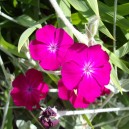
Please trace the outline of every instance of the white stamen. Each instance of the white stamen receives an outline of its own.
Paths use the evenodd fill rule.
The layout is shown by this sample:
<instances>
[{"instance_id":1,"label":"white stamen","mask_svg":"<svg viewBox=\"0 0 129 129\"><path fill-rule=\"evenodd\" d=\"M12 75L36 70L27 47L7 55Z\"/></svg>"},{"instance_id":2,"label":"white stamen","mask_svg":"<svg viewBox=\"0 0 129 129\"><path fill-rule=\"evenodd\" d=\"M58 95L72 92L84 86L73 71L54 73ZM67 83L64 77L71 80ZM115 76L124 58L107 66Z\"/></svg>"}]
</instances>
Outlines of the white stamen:
<instances>
[{"instance_id":1,"label":"white stamen","mask_svg":"<svg viewBox=\"0 0 129 129\"><path fill-rule=\"evenodd\" d=\"M93 72L94 72L93 68L93 64L92 66L91 62L87 62L89 63L85 63L83 69L83 73L89 77L89 75L90 77Z\"/></svg>"},{"instance_id":2,"label":"white stamen","mask_svg":"<svg viewBox=\"0 0 129 129\"><path fill-rule=\"evenodd\" d=\"M52 42L53 43L50 43L49 47L48 45L48 49L51 53L55 53L57 49L57 44Z\"/></svg>"}]
</instances>

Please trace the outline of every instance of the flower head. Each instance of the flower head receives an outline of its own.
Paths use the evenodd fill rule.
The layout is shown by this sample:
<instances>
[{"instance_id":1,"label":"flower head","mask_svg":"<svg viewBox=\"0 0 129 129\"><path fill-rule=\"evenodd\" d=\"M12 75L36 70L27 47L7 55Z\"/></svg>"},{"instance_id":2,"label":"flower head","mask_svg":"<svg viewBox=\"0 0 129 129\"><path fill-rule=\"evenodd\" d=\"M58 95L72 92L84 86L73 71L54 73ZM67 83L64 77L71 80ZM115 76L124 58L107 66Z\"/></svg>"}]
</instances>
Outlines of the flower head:
<instances>
[{"instance_id":1,"label":"flower head","mask_svg":"<svg viewBox=\"0 0 129 129\"><path fill-rule=\"evenodd\" d=\"M80 43L76 43L70 47L68 52L66 55L64 64L63 64L61 72L62 76L62 80L67 89L71 90L78 89L78 95L80 95L85 98L85 101L89 103L94 102L96 98L100 96L105 85L106 85L109 83L110 77L111 66L109 62L109 58L108 54L104 51L102 50L100 45L96 45L88 47L85 45Z\"/></svg>"},{"instance_id":2,"label":"flower head","mask_svg":"<svg viewBox=\"0 0 129 129\"><path fill-rule=\"evenodd\" d=\"M29 69L25 74L25 75L22 74L16 77L14 81L12 83L13 89L12 87L11 93L10 93L16 106L25 106L28 110L32 110L33 108L37 108L41 107L39 105L40 100L45 98L47 94L48 90L48 86L43 81L43 77L41 72L34 69Z\"/></svg>"},{"instance_id":3,"label":"flower head","mask_svg":"<svg viewBox=\"0 0 129 129\"><path fill-rule=\"evenodd\" d=\"M54 70L59 69L63 61L63 59L66 53L68 48L75 42L73 40L63 29L59 28L55 28L55 27L51 25L47 25L42 28L38 30L37 29L36 35L36 39L31 41L29 47L30 52L31 56L34 60L38 60L42 68L46 70Z\"/></svg>"},{"instance_id":4,"label":"flower head","mask_svg":"<svg viewBox=\"0 0 129 129\"><path fill-rule=\"evenodd\" d=\"M49 129L50 128L56 126L59 122L58 118L56 118L57 116L57 111L55 107L53 108L49 107L51 106L48 107L44 110L43 108L41 114L40 112L39 120L44 127Z\"/></svg>"},{"instance_id":5,"label":"flower head","mask_svg":"<svg viewBox=\"0 0 129 129\"><path fill-rule=\"evenodd\" d=\"M58 83L58 91L59 89L58 94L59 98L63 99L64 100L69 100L74 107L75 108L84 108L88 107L90 103L88 103L84 97L80 94L78 94L78 89L69 90L63 83L61 79Z\"/></svg>"}]
</instances>

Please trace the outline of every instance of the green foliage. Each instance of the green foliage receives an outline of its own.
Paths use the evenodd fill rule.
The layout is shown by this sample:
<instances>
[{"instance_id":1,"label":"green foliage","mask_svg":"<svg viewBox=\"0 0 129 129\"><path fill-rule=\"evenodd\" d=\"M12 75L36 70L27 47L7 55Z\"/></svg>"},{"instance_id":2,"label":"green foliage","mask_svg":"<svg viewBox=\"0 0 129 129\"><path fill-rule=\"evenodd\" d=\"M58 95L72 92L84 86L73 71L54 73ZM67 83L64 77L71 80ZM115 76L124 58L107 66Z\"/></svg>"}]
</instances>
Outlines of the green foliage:
<instances>
[{"instance_id":1,"label":"green foliage","mask_svg":"<svg viewBox=\"0 0 129 129\"><path fill-rule=\"evenodd\" d=\"M41 28L41 25L39 24L37 25L33 25L35 26L31 27L24 31L19 40L18 47L18 51L19 53L24 44L28 41L29 37L37 28Z\"/></svg>"},{"instance_id":2,"label":"green foliage","mask_svg":"<svg viewBox=\"0 0 129 129\"><path fill-rule=\"evenodd\" d=\"M86 4L84 0L68 0L68 1L74 8L80 12L86 12L88 10L88 6Z\"/></svg>"},{"instance_id":3,"label":"green foliage","mask_svg":"<svg viewBox=\"0 0 129 129\"><path fill-rule=\"evenodd\" d=\"M17 47L10 43L6 42L3 38L1 34L0 35L0 49L4 51L5 52L16 55L17 56L21 57L25 57L24 53L18 53L18 51Z\"/></svg>"}]
</instances>

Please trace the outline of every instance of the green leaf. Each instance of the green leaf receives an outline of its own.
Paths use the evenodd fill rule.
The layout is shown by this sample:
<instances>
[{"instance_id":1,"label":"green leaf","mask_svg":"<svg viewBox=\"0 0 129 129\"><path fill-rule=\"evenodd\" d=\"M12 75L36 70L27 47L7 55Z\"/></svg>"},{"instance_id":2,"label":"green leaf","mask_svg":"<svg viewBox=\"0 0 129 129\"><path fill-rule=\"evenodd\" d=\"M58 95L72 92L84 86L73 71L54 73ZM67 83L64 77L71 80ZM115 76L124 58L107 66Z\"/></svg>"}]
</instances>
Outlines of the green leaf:
<instances>
[{"instance_id":1,"label":"green leaf","mask_svg":"<svg viewBox=\"0 0 129 129\"><path fill-rule=\"evenodd\" d=\"M65 129L75 129L76 124L75 126L76 122L77 123L74 117L72 116L68 116L70 117L62 117L60 122L61 126Z\"/></svg>"},{"instance_id":2,"label":"green leaf","mask_svg":"<svg viewBox=\"0 0 129 129\"><path fill-rule=\"evenodd\" d=\"M19 53L21 49L28 39L31 34L38 28L41 28L41 26L42 25L38 24L34 26L29 28L23 32L19 40L18 45L18 51Z\"/></svg>"},{"instance_id":3,"label":"green leaf","mask_svg":"<svg viewBox=\"0 0 129 129\"><path fill-rule=\"evenodd\" d=\"M113 36L111 34L102 21L103 20L100 20L99 29L101 32L110 38L114 40Z\"/></svg>"},{"instance_id":4,"label":"green leaf","mask_svg":"<svg viewBox=\"0 0 129 129\"><path fill-rule=\"evenodd\" d=\"M17 47L13 45L12 44L7 42L8 41L5 41L0 32L0 49L5 49L3 50L8 52L6 53L10 53L19 57L21 57L25 58L25 57L24 53L18 53Z\"/></svg>"},{"instance_id":5,"label":"green leaf","mask_svg":"<svg viewBox=\"0 0 129 129\"><path fill-rule=\"evenodd\" d=\"M26 15L22 15L17 18L15 19L19 22L18 23L26 27L30 27L36 24L36 21L31 18L30 16Z\"/></svg>"},{"instance_id":6,"label":"green leaf","mask_svg":"<svg viewBox=\"0 0 129 129\"><path fill-rule=\"evenodd\" d=\"M49 19L53 16L55 15L52 14L48 16L45 16L41 19L38 21L37 21L35 25L37 24L41 24L48 20Z\"/></svg>"},{"instance_id":7,"label":"green leaf","mask_svg":"<svg viewBox=\"0 0 129 129\"><path fill-rule=\"evenodd\" d=\"M71 15L72 23L72 24L77 25L82 22L82 21L81 17L79 13L74 13Z\"/></svg>"},{"instance_id":8,"label":"green leaf","mask_svg":"<svg viewBox=\"0 0 129 129\"><path fill-rule=\"evenodd\" d=\"M129 70L125 64L124 64L122 60L121 60L113 53L106 48L103 49L108 53L109 57L110 55L110 60L114 65L118 67L125 72L129 74Z\"/></svg>"},{"instance_id":9,"label":"green leaf","mask_svg":"<svg viewBox=\"0 0 129 129\"><path fill-rule=\"evenodd\" d=\"M48 74L48 73L46 74L53 80L55 84L58 84L58 82L60 78L57 76L52 74Z\"/></svg>"},{"instance_id":10,"label":"green leaf","mask_svg":"<svg viewBox=\"0 0 129 129\"><path fill-rule=\"evenodd\" d=\"M104 125L106 126L102 126L101 129L116 129L114 127L109 125Z\"/></svg>"},{"instance_id":11,"label":"green leaf","mask_svg":"<svg viewBox=\"0 0 129 129\"><path fill-rule=\"evenodd\" d=\"M121 87L118 79L115 71L112 65L111 75L111 79L115 87L122 93L122 88Z\"/></svg>"},{"instance_id":12,"label":"green leaf","mask_svg":"<svg viewBox=\"0 0 129 129\"><path fill-rule=\"evenodd\" d=\"M128 120L129 116L129 115L124 118L120 120L122 121L120 121L119 124L118 128L121 129L129 129L129 123L128 125L129 121L129 118ZM127 114L126 113L126 115L127 115Z\"/></svg>"},{"instance_id":13,"label":"green leaf","mask_svg":"<svg viewBox=\"0 0 129 129\"><path fill-rule=\"evenodd\" d=\"M31 123L31 121L24 122L26 121L23 120L17 120L16 123L18 128L21 129L37 129L37 127Z\"/></svg>"},{"instance_id":14,"label":"green leaf","mask_svg":"<svg viewBox=\"0 0 129 129\"><path fill-rule=\"evenodd\" d=\"M97 16L99 17L99 13L98 4L97 0L85 0L87 1L89 5Z\"/></svg>"},{"instance_id":15,"label":"green leaf","mask_svg":"<svg viewBox=\"0 0 129 129\"><path fill-rule=\"evenodd\" d=\"M7 122L5 126L7 129L13 129L13 118L14 120L13 115L13 109L9 108L8 111L6 119ZM12 99L10 99L10 104L12 107L13 104ZM7 95L8 97L8 94ZM5 129L5 128L4 127L4 129Z\"/></svg>"},{"instance_id":16,"label":"green leaf","mask_svg":"<svg viewBox=\"0 0 129 129\"><path fill-rule=\"evenodd\" d=\"M86 115L82 115L83 117L91 128L94 129L93 125L92 124Z\"/></svg>"},{"instance_id":17,"label":"green leaf","mask_svg":"<svg viewBox=\"0 0 129 129\"><path fill-rule=\"evenodd\" d=\"M67 0L75 9L82 12L86 12L88 10L88 6L86 4L84 0Z\"/></svg>"},{"instance_id":18,"label":"green leaf","mask_svg":"<svg viewBox=\"0 0 129 129\"><path fill-rule=\"evenodd\" d=\"M100 16L101 14L101 18L102 20L110 23L113 24L114 14L114 10L110 8L110 7L99 1L98 4L99 2L99 9L101 13ZM129 30L129 21L122 16L117 14L116 20L117 26L118 26L122 29L127 30L125 31Z\"/></svg>"},{"instance_id":19,"label":"green leaf","mask_svg":"<svg viewBox=\"0 0 129 129\"><path fill-rule=\"evenodd\" d=\"M13 0L13 6L16 7L18 3L17 0Z\"/></svg>"},{"instance_id":20,"label":"green leaf","mask_svg":"<svg viewBox=\"0 0 129 129\"><path fill-rule=\"evenodd\" d=\"M7 122L4 129L7 129L5 128L9 129L13 129L13 124L12 126L13 118L13 114L12 109L8 109L7 118L7 120L6 118Z\"/></svg>"},{"instance_id":21,"label":"green leaf","mask_svg":"<svg viewBox=\"0 0 129 129\"><path fill-rule=\"evenodd\" d=\"M63 12L66 17L70 17L71 15L71 10L69 2L67 1L58 0L58 3Z\"/></svg>"},{"instance_id":22,"label":"green leaf","mask_svg":"<svg viewBox=\"0 0 129 129\"><path fill-rule=\"evenodd\" d=\"M119 5L117 6L117 10L118 14L119 14L123 16L128 15L129 13L129 3L124 3L126 4ZM113 7L112 6L112 8L113 8Z\"/></svg>"},{"instance_id":23,"label":"green leaf","mask_svg":"<svg viewBox=\"0 0 129 129\"><path fill-rule=\"evenodd\" d=\"M121 83L121 87L123 88L123 92L129 92L129 79L123 79L119 82Z\"/></svg>"},{"instance_id":24,"label":"green leaf","mask_svg":"<svg viewBox=\"0 0 129 129\"><path fill-rule=\"evenodd\" d=\"M129 42L126 43L118 49L115 51L115 53L118 57L122 57L128 53L129 51Z\"/></svg>"}]
</instances>

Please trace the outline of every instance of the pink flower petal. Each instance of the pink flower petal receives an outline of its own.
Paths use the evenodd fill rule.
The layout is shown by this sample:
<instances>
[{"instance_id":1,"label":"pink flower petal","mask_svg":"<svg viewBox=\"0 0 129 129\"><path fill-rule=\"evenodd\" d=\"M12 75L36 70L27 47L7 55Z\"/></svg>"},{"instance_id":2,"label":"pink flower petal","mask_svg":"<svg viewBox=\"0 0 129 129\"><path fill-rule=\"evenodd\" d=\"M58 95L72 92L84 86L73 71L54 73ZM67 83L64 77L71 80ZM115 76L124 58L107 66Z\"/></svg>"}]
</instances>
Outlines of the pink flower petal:
<instances>
[{"instance_id":1,"label":"pink flower petal","mask_svg":"<svg viewBox=\"0 0 129 129\"><path fill-rule=\"evenodd\" d=\"M30 53L33 59L41 61L40 62L40 64L43 69L48 70L55 70L59 68L60 64L58 60L57 55L58 54L54 53L48 52L50 51L46 49L48 49L46 45L42 43L41 45L41 43L36 41L35 39L33 42L32 40L29 46L30 52Z\"/></svg>"},{"instance_id":2,"label":"pink flower petal","mask_svg":"<svg viewBox=\"0 0 129 129\"><path fill-rule=\"evenodd\" d=\"M59 29L56 29L56 34L54 38L56 40L54 40L57 44L58 42L59 47L63 47L68 46L68 47L72 45L74 42L74 40L66 33L68 32L64 32L66 31L61 28L57 28Z\"/></svg>"},{"instance_id":3,"label":"pink flower petal","mask_svg":"<svg viewBox=\"0 0 129 129\"><path fill-rule=\"evenodd\" d=\"M43 83L39 85L37 89L38 89L39 92L40 90L40 99L44 99L46 96L49 90L49 88L47 84L45 83Z\"/></svg>"},{"instance_id":4,"label":"pink flower petal","mask_svg":"<svg viewBox=\"0 0 129 129\"><path fill-rule=\"evenodd\" d=\"M108 63L104 64L104 66L99 68L95 68L95 70L93 74L92 74L97 81L101 86L107 85L109 83L110 79L111 66L110 63L106 62Z\"/></svg>"},{"instance_id":5,"label":"pink flower petal","mask_svg":"<svg viewBox=\"0 0 129 129\"><path fill-rule=\"evenodd\" d=\"M12 86L15 87L19 87L19 89L24 89L22 88L27 87L27 83L26 79L24 75L20 74L21 75L17 76L17 80L16 78L12 83ZM19 82L20 82L20 83L19 84Z\"/></svg>"},{"instance_id":6,"label":"pink flower petal","mask_svg":"<svg viewBox=\"0 0 129 129\"><path fill-rule=\"evenodd\" d=\"M74 43L68 50L66 54L64 62L67 62L72 61L72 60L77 62L81 64L83 61L83 64L86 59L87 61L87 55L86 57L87 53L87 48L88 48L85 44L79 43Z\"/></svg>"},{"instance_id":7,"label":"pink flower petal","mask_svg":"<svg viewBox=\"0 0 129 129\"><path fill-rule=\"evenodd\" d=\"M11 91L10 93L11 97L12 95L13 101L14 102L16 106L25 106L25 102L22 95L24 93L20 91L22 90L16 87L14 87Z\"/></svg>"},{"instance_id":8,"label":"pink flower petal","mask_svg":"<svg viewBox=\"0 0 129 129\"><path fill-rule=\"evenodd\" d=\"M50 44L51 41L52 43L55 35L56 29L53 25L47 25L42 28L37 30L36 33L36 40L37 40L46 44Z\"/></svg>"},{"instance_id":9,"label":"pink flower petal","mask_svg":"<svg viewBox=\"0 0 129 129\"><path fill-rule=\"evenodd\" d=\"M45 57L48 52L47 47L47 45L43 43L36 40L32 40L29 45L29 49L31 57L35 60L39 60L44 57Z\"/></svg>"},{"instance_id":10,"label":"pink flower petal","mask_svg":"<svg viewBox=\"0 0 129 129\"><path fill-rule=\"evenodd\" d=\"M41 67L46 70L56 70L60 67L60 63L59 62L56 54L49 54L49 53L45 56L43 56L43 57L40 62L39 62Z\"/></svg>"},{"instance_id":11,"label":"pink flower petal","mask_svg":"<svg viewBox=\"0 0 129 129\"><path fill-rule=\"evenodd\" d=\"M94 78L90 77L84 76L82 80L80 81L78 89L78 94L80 94L84 97L86 101L90 103L95 101L95 99L101 95L101 87L100 86Z\"/></svg>"},{"instance_id":12,"label":"pink flower petal","mask_svg":"<svg viewBox=\"0 0 129 129\"><path fill-rule=\"evenodd\" d=\"M100 67L106 63L108 62L109 58L108 54L104 51L102 49L100 45L93 45L95 46L90 46L88 49L88 57L89 61L93 62L94 66L96 67Z\"/></svg>"},{"instance_id":13,"label":"pink flower petal","mask_svg":"<svg viewBox=\"0 0 129 129\"><path fill-rule=\"evenodd\" d=\"M81 79L82 75L82 71L80 65L76 63L71 61L71 62L64 63L64 66L63 64L61 72L62 78L62 80L65 86L70 90L71 90L76 87Z\"/></svg>"},{"instance_id":14,"label":"pink flower petal","mask_svg":"<svg viewBox=\"0 0 129 129\"><path fill-rule=\"evenodd\" d=\"M29 110L33 110L35 107L35 109L40 107L39 104L40 99L38 98L40 98L39 94L40 96L39 92L35 92L32 94L28 94L26 99L25 102L25 107Z\"/></svg>"},{"instance_id":15,"label":"pink flower petal","mask_svg":"<svg viewBox=\"0 0 129 129\"><path fill-rule=\"evenodd\" d=\"M70 102L73 104L74 108L85 108L89 106L89 105L90 104L85 102L83 97L80 95L76 95L73 93L70 98Z\"/></svg>"},{"instance_id":16,"label":"pink flower petal","mask_svg":"<svg viewBox=\"0 0 129 129\"><path fill-rule=\"evenodd\" d=\"M63 99L64 100L69 100L70 92L64 85L61 79L58 83L58 94L59 98Z\"/></svg>"},{"instance_id":17,"label":"pink flower petal","mask_svg":"<svg viewBox=\"0 0 129 129\"><path fill-rule=\"evenodd\" d=\"M43 81L43 77L41 72L37 70L33 69L29 69L26 73L26 78L29 86L30 85L33 87L37 87L37 85L38 85Z\"/></svg>"}]
</instances>

